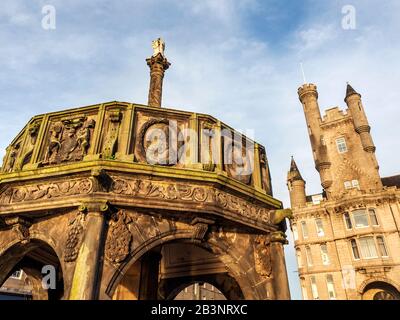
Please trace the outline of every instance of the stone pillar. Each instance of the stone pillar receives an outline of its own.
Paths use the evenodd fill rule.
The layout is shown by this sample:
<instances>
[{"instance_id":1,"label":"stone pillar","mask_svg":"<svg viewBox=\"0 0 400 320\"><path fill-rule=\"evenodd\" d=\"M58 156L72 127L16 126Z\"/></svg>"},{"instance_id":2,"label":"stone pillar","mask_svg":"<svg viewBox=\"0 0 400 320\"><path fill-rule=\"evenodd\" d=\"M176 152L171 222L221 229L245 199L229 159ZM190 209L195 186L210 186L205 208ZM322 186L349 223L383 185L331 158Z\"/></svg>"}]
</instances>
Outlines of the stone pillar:
<instances>
[{"instance_id":1,"label":"stone pillar","mask_svg":"<svg viewBox=\"0 0 400 320\"><path fill-rule=\"evenodd\" d=\"M107 203L93 203L86 205L82 205L79 210L86 213L85 224L85 230L78 256L76 262L70 295L70 300L92 300L98 298L99 277L102 264L102 257L104 248L105 234L105 214L108 209Z\"/></svg>"},{"instance_id":2,"label":"stone pillar","mask_svg":"<svg viewBox=\"0 0 400 320\"><path fill-rule=\"evenodd\" d=\"M273 282L275 294L275 299L282 300L290 300L290 295L288 279L285 260L284 249L283 245L288 243L286 239L285 233L281 231L277 231L271 234L271 245L272 270Z\"/></svg>"},{"instance_id":3,"label":"stone pillar","mask_svg":"<svg viewBox=\"0 0 400 320\"><path fill-rule=\"evenodd\" d=\"M148 105L155 107L161 107L162 93L163 80L165 71L169 68L170 64L167 60L162 53L158 53L157 55L150 58L146 59L147 64L150 68L150 83L148 99Z\"/></svg>"},{"instance_id":4,"label":"stone pillar","mask_svg":"<svg viewBox=\"0 0 400 320\"><path fill-rule=\"evenodd\" d=\"M161 254L157 252L150 251L145 254L142 258L141 271L140 279L139 300L157 300L158 293L159 271L160 266Z\"/></svg>"}]
</instances>

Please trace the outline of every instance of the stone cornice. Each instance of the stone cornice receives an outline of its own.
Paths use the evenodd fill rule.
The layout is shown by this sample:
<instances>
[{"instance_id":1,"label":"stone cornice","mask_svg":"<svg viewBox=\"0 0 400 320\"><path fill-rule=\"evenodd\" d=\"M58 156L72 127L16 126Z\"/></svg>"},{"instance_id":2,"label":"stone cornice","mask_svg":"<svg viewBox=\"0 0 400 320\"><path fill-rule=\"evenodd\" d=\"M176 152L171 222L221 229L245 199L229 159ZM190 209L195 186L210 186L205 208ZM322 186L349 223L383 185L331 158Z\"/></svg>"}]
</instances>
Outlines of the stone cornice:
<instances>
[{"instance_id":1,"label":"stone cornice","mask_svg":"<svg viewBox=\"0 0 400 320\"><path fill-rule=\"evenodd\" d=\"M316 214L333 213L342 213L347 210L366 207L371 205L378 206L387 203L400 202L400 190L394 187L371 193L364 193L358 192L358 195L346 196L338 199L330 200L326 200L317 205L311 204L307 204L307 206L293 208L294 221L301 217L315 216Z\"/></svg>"},{"instance_id":2,"label":"stone cornice","mask_svg":"<svg viewBox=\"0 0 400 320\"><path fill-rule=\"evenodd\" d=\"M227 189L233 192L238 192L252 201L256 200L262 203L270 205L277 209L282 208L282 203L278 200L266 194L227 176L218 172L213 172L184 168L171 168L140 163L134 163L118 161L96 160L88 161L49 167L39 168L27 171L0 174L0 194L6 185L14 182L23 183L38 183L42 180L46 180L66 176L90 176L94 172L106 171L111 173L116 172L133 175L148 175L155 178L169 178L182 181L203 182L214 184Z\"/></svg>"},{"instance_id":3,"label":"stone cornice","mask_svg":"<svg viewBox=\"0 0 400 320\"><path fill-rule=\"evenodd\" d=\"M50 180L31 180L24 183L9 183L0 190L0 215L7 215L21 213L28 213L34 217L36 211L51 210L62 208L74 208L86 203L104 203L108 201L111 205L126 207L148 208L181 212L201 212L214 216L226 219L264 231L275 231L280 227L276 225L278 215L273 208L279 209L279 205L270 202L268 198L258 200L251 196L242 195L229 188L228 184L222 185L213 181L206 182L204 178L197 181L191 180L188 184L188 180L162 177L134 174L130 171L125 173L113 170L109 175L109 186L97 183L98 175L70 175L68 180L61 177L54 177ZM108 175L107 170L103 169L103 175ZM87 173L98 172L98 170L92 170Z\"/></svg>"}]
</instances>

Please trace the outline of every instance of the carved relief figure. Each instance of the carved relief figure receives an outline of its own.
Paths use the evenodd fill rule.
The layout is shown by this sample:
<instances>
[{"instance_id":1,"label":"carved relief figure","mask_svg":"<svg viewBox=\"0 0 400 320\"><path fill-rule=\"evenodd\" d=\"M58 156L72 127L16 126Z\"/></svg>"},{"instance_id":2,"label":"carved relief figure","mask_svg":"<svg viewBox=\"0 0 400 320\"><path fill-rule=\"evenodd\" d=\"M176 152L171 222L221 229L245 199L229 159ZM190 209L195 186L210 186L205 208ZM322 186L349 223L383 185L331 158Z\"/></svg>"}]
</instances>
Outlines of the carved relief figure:
<instances>
[{"instance_id":1,"label":"carved relief figure","mask_svg":"<svg viewBox=\"0 0 400 320\"><path fill-rule=\"evenodd\" d=\"M8 162L5 167L5 172L11 172L13 171L16 160L17 157L19 152L20 146L20 142L17 142L12 148L9 155Z\"/></svg>"},{"instance_id":2,"label":"carved relief figure","mask_svg":"<svg viewBox=\"0 0 400 320\"><path fill-rule=\"evenodd\" d=\"M91 133L91 129L95 127L95 121L92 119L87 120L80 129L78 129L77 135L77 139L76 144L72 151L76 149L77 148L79 148L82 154L82 157L86 155L90 144Z\"/></svg>"},{"instance_id":3,"label":"carved relief figure","mask_svg":"<svg viewBox=\"0 0 400 320\"><path fill-rule=\"evenodd\" d=\"M36 121L29 126L28 131L29 137L27 142L24 148L22 156L18 162L17 166L16 166L18 170L21 170L26 164L30 162L35 144L36 144L37 136L40 126L40 122Z\"/></svg>"},{"instance_id":4,"label":"carved relief figure","mask_svg":"<svg viewBox=\"0 0 400 320\"><path fill-rule=\"evenodd\" d=\"M56 123L50 130L50 140L49 144L47 148L47 153L46 151L44 162L46 163L50 163L50 164L54 163L56 155L57 155L61 147L61 140L62 124L60 123Z\"/></svg>"},{"instance_id":5,"label":"carved relief figure","mask_svg":"<svg viewBox=\"0 0 400 320\"><path fill-rule=\"evenodd\" d=\"M95 126L95 121L92 119L86 119L86 117L79 117L81 118L63 120L62 122L57 122L50 130L50 134L49 143L43 164L58 164L64 162L82 160L87 153L90 143L93 129Z\"/></svg>"}]
</instances>

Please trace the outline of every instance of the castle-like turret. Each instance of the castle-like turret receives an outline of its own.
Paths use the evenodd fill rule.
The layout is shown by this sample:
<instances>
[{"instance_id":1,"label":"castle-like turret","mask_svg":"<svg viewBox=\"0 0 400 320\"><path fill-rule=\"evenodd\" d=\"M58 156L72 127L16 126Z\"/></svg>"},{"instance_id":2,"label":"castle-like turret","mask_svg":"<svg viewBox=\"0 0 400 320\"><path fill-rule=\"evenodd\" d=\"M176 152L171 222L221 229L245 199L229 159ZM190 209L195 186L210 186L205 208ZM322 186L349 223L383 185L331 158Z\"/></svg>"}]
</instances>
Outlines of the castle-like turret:
<instances>
[{"instance_id":1,"label":"castle-like turret","mask_svg":"<svg viewBox=\"0 0 400 320\"><path fill-rule=\"evenodd\" d=\"M302 177L299 170L293 157L292 156L291 162L290 169L287 176L287 185L289 190L290 196L291 206L292 208L297 207L303 206L306 204L305 181Z\"/></svg>"},{"instance_id":2,"label":"castle-like turret","mask_svg":"<svg viewBox=\"0 0 400 320\"><path fill-rule=\"evenodd\" d=\"M320 111L318 103L318 97L317 86L313 84L305 84L298 89L299 98L303 106L307 124L314 159L316 168L320 175L322 187L328 190L332 183L332 178L330 170L331 164L329 160L327 149L323 135L321 125L322 123Z\"/></svg>"},{"instance_id":3,"label":"castle-like turret","mask_svg":"<svg viewBox=\"0 0 400 320\"><path fill-rule=\"evenodd\" d=\"M347 84L346 94L345 101L348 107L353 119L355 130L359 134L363 148L366 152L371 153L371 158L374 163L377 170L379 169L379 166L375 156L375 148L370 131L370 127L365 113L360 94L354 90L350 84Z\"/></svg>"}]
</instances>

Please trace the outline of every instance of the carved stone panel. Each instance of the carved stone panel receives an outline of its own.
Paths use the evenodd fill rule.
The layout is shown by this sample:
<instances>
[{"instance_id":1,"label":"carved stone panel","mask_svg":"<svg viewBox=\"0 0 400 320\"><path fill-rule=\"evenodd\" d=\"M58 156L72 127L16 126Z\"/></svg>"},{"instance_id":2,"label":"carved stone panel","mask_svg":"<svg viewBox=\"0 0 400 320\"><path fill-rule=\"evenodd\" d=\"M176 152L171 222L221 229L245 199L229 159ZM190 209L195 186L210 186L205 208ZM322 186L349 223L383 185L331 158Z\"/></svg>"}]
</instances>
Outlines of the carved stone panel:
<instances>
[{"instance_id":1,"label":"carved stone panel","mask_svg":"<svg viewBox=\"0 0 400 320\"><path fill-rule=\"evenodd\" d=\"M176 165L181 158L183 150L182 146L184 143L182 140L181 134L176 121L167 119L151 118L142 125L138 133L138 137L136 143L136 149L135 156L138 161L151 164L164 165Z\"/></svg>"},{"instance_id":2,"label":"carved stone panel","mask_svg":"<svg viewBox=\"0 0 400 320\"><path fill-rule=\"evenodd\" d=\"M266 236L262 235L258 235L254 241L254 253L255 267L258 274L262 276L269 277L272 272L272 265L270 245L270 239Z\"/></svg>"},{"instance_id":3,"label":"carved stone panel","mask_svg":"<svg viewBox=\"0 0 400 320\"><path fill-rule=\"evenodd\" d=\"M46 199L72 195L87 194L91 192L93 188L93 181L88 178L83 179L74 179L50 183L33 184L22 186L8 187L0 193L0 204L10 204L36 200Z\"/></svg>"},{"instance_id":4,"label":"carved stone panel","mask_svg":"<svg viewBox=\"0 0 400 320\"><path fill-rule=\"evenodd\" d=\"M125 260L130 252L130 248L132 240L132 235L127 225L132 222L131 216L127 215L126 210L119 210L112 218L109 223L109 227L108 234L105 247L105 256L107 260L113 263L119 263Z\"/></svg>"},{"instance_id":5,"label":"carved stone panel","mask_svg":"<svg viewBox=\"0 0 400 320\"><path fill-rule=\"evenodd\" d=\"M245 184L250 185L251 181L252 174L254 167L254 143L244 139L240 136L238 137L234 137L224 129L223 140L223 158L224 168L228 175L233 178L240 181Z\"/></svg>"},{"instance_id":6,"label":"carved stone panel","mask_svg":"<svg viewBox=\"0 0 400 320\"><path fill-rule=\"evenodd\" d=\"M82 239L83 235L85 218L85 214L79 211L73 219L69 222L68 231L68 236L66 242L64 253L64 262L70 262L75 261L78 255L80 246Z\"/></svg>"},{"instance_id":7,"label":"carved stone panel","mask_svg":"<svg viewBox=\"0 0 400 320\"><path fill-rule=\"evenodd\" d=\"M89 119L85 116L83 116L78 118L66 119L55 123L50 127L47 147L45 153L44 159L42 163L43 165L58 164L65 162L76 161L80 161L87 153L90 146L94 128L95 126L95 119Z\"/></svg>"}]
</instances>

